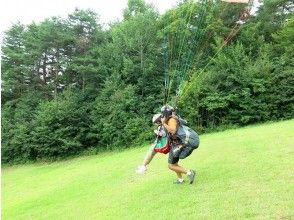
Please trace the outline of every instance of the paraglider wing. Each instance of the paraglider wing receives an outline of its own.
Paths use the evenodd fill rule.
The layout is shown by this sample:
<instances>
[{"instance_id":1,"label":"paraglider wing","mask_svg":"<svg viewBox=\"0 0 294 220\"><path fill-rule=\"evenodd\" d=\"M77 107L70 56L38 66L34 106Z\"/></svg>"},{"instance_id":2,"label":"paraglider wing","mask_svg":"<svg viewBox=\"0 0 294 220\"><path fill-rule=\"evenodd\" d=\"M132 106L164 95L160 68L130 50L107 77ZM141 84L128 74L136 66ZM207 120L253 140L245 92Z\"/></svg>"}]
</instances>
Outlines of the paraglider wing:
<instances>
[{"instance_id":1,"label":"paraglider wing","mask_svg":"<svg viewBox=\"0 0 294 220\"><path fill-rule=\"evenodd\" d=\"M249 0L222 0L220 1L231 3L247 3L245 4L249 3Z\"/></svg>"}]
</instances>

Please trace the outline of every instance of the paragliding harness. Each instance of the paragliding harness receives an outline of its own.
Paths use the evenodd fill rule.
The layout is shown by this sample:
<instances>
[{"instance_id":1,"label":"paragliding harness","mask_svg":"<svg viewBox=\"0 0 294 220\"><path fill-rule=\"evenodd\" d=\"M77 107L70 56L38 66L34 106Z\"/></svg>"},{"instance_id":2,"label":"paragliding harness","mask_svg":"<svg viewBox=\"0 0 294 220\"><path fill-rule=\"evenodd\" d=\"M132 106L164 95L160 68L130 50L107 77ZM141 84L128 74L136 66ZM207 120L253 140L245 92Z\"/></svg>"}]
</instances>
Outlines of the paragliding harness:
<instances>
[{"instance_id":1,"label":"paragliding harness","mask_svg":"<svg viewBox=\"0 0 294 220\"><path fill-rule=\"evenodd\" d=\"M163 126L164 125L160 125L157 131L157 135L156 139L154 143L154 151L160 153L167 154L173 146L174 147L180 145L188 146L195 149L198 147L199 141L198 135L194 130L187 126L187 121L179 116L180 115L176 115L174 116L170 116L170 118L172 117L176 119L177 123L176 134L174 138L172 134L167 133L167 132ZM165 116L164 113L163 116Z\"/></svg>"},{"instance_id":2,"label":"paragliding harness","mask_svg":"<svg viewBox=\"0 0 294 220\"><path fill-rule=\"evenodd\" d=\"M171 144L171 146L183 145L183 147L188 146L195 149L197 148L199 144L199 140L198 135L194 130L187 126L187 121L177 115L175 118L177 120L176 137L177 138L172 138L171 134L170 136L171 136L170 140Z\"/></svg>"}]
</instances>

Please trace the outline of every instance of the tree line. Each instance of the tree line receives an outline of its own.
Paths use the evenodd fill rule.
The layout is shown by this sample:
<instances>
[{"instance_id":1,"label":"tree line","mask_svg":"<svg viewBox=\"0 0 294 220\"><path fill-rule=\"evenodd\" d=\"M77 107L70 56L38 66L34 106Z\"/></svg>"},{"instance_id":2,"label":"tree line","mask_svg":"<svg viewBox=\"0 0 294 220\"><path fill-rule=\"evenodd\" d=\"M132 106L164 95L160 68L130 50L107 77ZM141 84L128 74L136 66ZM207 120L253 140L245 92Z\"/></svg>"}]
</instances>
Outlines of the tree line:
<instances>
[{"instance_id":1,"label":"tree line","mask_svg":"<svg viewBox=\"0 0 294 220\"><path fill-rule=\"evenodd\" d=\"M147 4L142 0L129 0L121 21L113 22L107 29L99 23L99 17L95 11L77 9L65 18L51 17L41 22L24 25L20 23L14 24L5 34L2 46L2 89L1 97L2 111L1 115L2 123L2 163L21 162L42 159L53 159L79 154L86 151L94 152L129 147L153 139L151 118L164 103L165 91L164 86L168 75L171 81L170 88L169 103L178 107L180 113L188 120L190 125L200 133L234 125L240 126L265 121L293 118L294 112L294 76L294 21L292 1L280 0L265 1L254 16L250 17L230 42L220 50L222 42L230 32L245 5L230 4L219 1L195 1L184 0L161 16L152 5ZM181 95L177 97L177 91L181 87Z\"/></svg>"}]
</instances>

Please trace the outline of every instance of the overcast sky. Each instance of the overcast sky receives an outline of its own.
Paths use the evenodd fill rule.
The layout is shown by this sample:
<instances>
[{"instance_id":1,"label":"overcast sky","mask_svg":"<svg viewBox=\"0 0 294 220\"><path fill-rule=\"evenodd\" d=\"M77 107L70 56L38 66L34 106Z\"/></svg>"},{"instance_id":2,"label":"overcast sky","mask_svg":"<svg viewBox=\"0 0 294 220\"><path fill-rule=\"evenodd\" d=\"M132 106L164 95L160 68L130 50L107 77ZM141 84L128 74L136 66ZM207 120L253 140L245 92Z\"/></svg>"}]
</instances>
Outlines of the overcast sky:
<instances>
[{"instance_id":1,"label":"overcast sky","mask_svg":"<svg viewBox=\"0 0 294 220\"><path fill-rule=\"evenodd\" d=\"M49 0L0 0L0 31L2 32L6 30L10 27L12 23L19 21L24 24L28 24L34 21L38 22L52 16L60 16L64 17L73 12L76 7L83 9L91 9L98 13L100 17L100 23L106 24L117 19L121 19L122 15L122 11L127 5L127 0ZM144 0L148 3L151 3L162 13L168 9L176 5L177 0Z\"/></svg>"},{"instance_id":2,"label":"overcast sky","mask_svg":"<svg viewBox=\"0 0 294 220\"><path fill-rule=\"evenodd\" d=\"M127 0L49 0L0 0L0 42L1 42L4 31L11 27L12 23L20 22L25 25L29 24L33 21L38 22L42 21L46 18L54 16L58 16L65 17L70 13L72 13L76 7L83 9L89 9L93 10L99 14L100 18L100 23L105 24L122 18L122 10L127 7ZM177 0L145 0L145 2L153 4L157 8L161 14L165 12L168 9L176 5ZM259 0L254 0L255 3Z\"/></svg>"}]
</instances>

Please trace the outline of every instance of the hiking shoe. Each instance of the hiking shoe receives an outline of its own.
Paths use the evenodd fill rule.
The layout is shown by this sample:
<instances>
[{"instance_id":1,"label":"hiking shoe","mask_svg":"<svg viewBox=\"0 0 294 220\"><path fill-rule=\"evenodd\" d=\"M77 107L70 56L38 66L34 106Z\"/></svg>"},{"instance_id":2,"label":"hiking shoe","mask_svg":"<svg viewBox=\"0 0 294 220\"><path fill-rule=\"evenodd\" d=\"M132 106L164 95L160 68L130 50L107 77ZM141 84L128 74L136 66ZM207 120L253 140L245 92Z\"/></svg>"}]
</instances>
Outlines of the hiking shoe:
<instances>
[{"instance_id":1,"label":"hiking shoe","mask_svg":"<svg viewBox=\"0 0 294 220\"><path fill-rule=\"evenodd\" d=\"M177 184L182 184L186 181L183 181L185 180L181 181L178 179L172 183Z\"/></svg>"},{"instance_id":2,"label":"hiking shoe","mask_svg":"<svg viewBox=\"0 0 294 220\"><path fill-rule=\"evenodd\" d=\"M189 182L191 185L194 181L196 175L196 171L194 170L190 170L191 174L186 176L190 177L189 178Z\"/></svg>"},{"instance_id":3,"label":"hiking shoe","mask_svg":"<svg viewBox=\"0 0 294 220\"><path fill-rule=\"evenodd\" d=\"M147 169L146 166L142 165L141 166L137 166L139 167L137 168L136 173L140 174L144 174Z\"/></svg>"}]
</instances>

